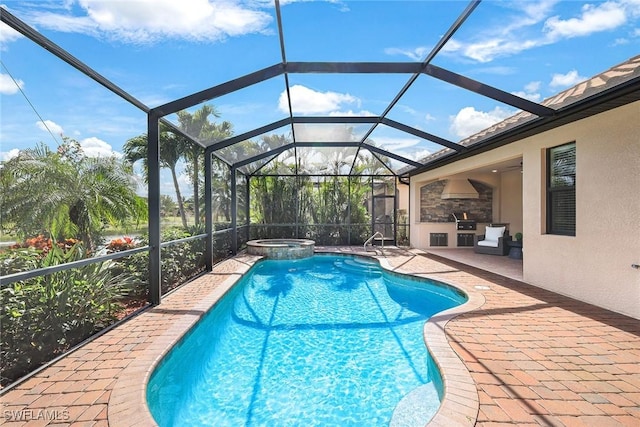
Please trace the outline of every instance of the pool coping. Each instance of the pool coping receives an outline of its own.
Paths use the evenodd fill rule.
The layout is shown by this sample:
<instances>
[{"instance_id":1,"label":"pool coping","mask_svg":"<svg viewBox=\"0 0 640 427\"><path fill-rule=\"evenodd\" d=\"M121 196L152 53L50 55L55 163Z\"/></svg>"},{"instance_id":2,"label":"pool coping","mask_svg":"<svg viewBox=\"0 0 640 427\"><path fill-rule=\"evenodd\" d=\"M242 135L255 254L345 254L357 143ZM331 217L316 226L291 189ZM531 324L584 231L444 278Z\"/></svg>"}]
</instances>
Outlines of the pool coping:
<instances>
[{"instance_id":1,"label":"pool coping","mask_svg":"<svg viewBox=\"0 0 640 427\"><path fill-rule=\"evenodd\" d=\"M146 403L146 389L152 373L164 357L171 349L236 283L239 279L263 257L244 254L242 260L234 274L226 279L190 308L192 316L183 316L149 345L142 354L128 365L119 376L113 388L108 402L107 417L109 425L115 425L121 427L145 425L150 426L157 426ZM478 393L474 382L468 370L449 344L444 331L446 323L458 315L480 307L485 302L482 294L466 287L451 283L439 278L432 279L463 291L469 299L466 303L432 316L424 325L423 334L427 347L440 371L444 388L444 397L437 412L427 425L431 427L458 426L473 426L476 421L479 409ZM377 259L384 270L419 277L430 278L429 274L414 274L403 270L401 266L395 267L383 256L376 256L370 253L355 253L351 255L364 256ZM337 253L332 251L316 250L316 253Z\"/></svg>"},{"instance_id":2,"label":"pool coping","mask_svg":"<svg viewBox=\"0 0 640 427\"><path fill-rule=\"evenodd\" d=\"M482 294L467 286L457 284L426 274L415 274L404 272L401 267L392 267L386 258L381 259L376 257L379 261L382 267L388 270L412 276L432 279L463 291L469 299L463 304L440 312L430 318L423 327L423 337L427 347L440 372L444 389L443 396L439 409L427 424L428 427L475 426L479 410L479 398L476 385L468 369L450 345L445 334L445 327L447 323L458 315L477 309L485 303L485 299ZM413 253L423 253L415 249Z\"/></svg>"}]
</instances>

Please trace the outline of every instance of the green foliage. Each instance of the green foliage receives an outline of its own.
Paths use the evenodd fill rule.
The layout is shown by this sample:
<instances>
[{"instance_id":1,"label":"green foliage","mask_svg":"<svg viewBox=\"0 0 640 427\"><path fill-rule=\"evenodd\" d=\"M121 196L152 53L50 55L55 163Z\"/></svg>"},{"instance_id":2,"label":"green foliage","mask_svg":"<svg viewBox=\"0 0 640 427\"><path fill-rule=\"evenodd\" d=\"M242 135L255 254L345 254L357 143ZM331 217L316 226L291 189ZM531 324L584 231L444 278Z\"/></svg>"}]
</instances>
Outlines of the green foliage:
<instances>
[{"instance_id":1,"label":"green foliage","mask_svg":"<svg viewBox=\"0 0 640 427\"><path fill-rule=\"evenodd\" d=\"M204 184L200 172L204 167L204 149L167 125L160 123L159 130L159 159L161 167L169 169L171 174L179 213L184 229L188 227L186 209L178 180L178 165L180 161L185 161L185 171L191 179L193 196L191 208L193 212L195 225L199 225L203 214L201 205L205 202L199 191ZM231 122L214 123L209 120L220 116L215 107L206 104L193 113L182 111L177 112L179 129L203 142L212 143L233 136L232 126ZM148 138L147 134L142 134L128 140L123 147L125 158L132 164L138 161L142 161L145 177L148 181ZM217 170L213 169L214 181ZM220 186L224 181L216 183Z\"/></svg>"},{"instance_id":2,"label":"green foliage","mask_svg":"<svg viewBox=\"0 0 640 427\"><path fill-rule=\"evenodd\" d=\"M161 217L173 216L177 209L177 204L170 196L164 195L160 195L160 199Z\"/></svg>"},{"instance_id":3,"label":"green foliage","mask_svg":"<svg viewBox=\"0 0 640 427\"><path fill-rule=\"evenodd\" d=\"M0 322L2 326L0 354L3 363L1 383L5 384L20 377L115 321L122 307L120 302L135 286L134 278L118 269L115 261L105 261L81 267L37 277L5 286L0 290L1 300ZM32 248L22 248L0 252L0 260L3 266L3 274L58 265L82 259L87 254L82 244L63 249L56 244L42 257L42 251Z\"/></svg>"},{"instance_id":4,"label":"green foliage","mask_svg":"<svg viewBox=\"0 0 640 427\"><path fill-rule=\"evenodd\" d=\"M251 192L252 238L289 238L304 237L314 239L318 245L362 244L371 232L371 221L366 202L371 191L370 179L357 177L329 176L319 178L304 176L258 176L251 177ZM299 223L296 231L296 226L259 227L259 224L294 224Z\"/></svg>"},{"instance_id":5,"label":"green foliage","mask_svg":"<svg viewBox=\"0 0 640 427\"><path fill-rule=\"evenodd\" d=\"M409 229L408 218L407 213L405 209L399 209L397 213L397 240L396 244L399 246L410 246L409 235Z\"/></svg>"},{"instance_id":6,"label":"green foliage","mask_svg":"<svg viewBox=\"0 0 640 427\"><path fill-rule=\"evenodd\" d=\"M204 251L206 242L203 238L171 245L161 248L161 255L162 270L161 279L161 293L164 294L184 283L205 270L206 262ZM117 260L120 271L134 278L135 282L142 285L134 288L135 296L146 298L149 273L149 259L147 251ZM200 234L204 231L198 227L192 227L187 230L180 228L171 228L162 230L161 237L162 242L168 242ZM141 236L137 241L137 246L148 245L148 236Z\"/></svg>"},{"instance_id":7,"label":"green foliage","mask_svg":"<svg viewBox=\"0 0 640 427\"><path fill-rule=\"evenodd\" d=\"M43 145L20 151L19 155L3 163L0 169L0 207L3 224L12 223L18 237L34 236L39 234L50 235L58 240L70 237L76 237L83 241L87 249L92 250L100 243L106 224L118 225L132 219L137 221L146 219L146 202L135 193L136 185L131 166L114 157L90 158L84 154L78 142L65 137L56 152Z\"/></svg>"},{"instance_id":8,"label":"green foliage","mask_svg":"<svg viewBox=\"0 0 640 427\"><path fill-rule=\"evenodd\" d=\"M169 169L171 173L183 227L187 227L186 213L182 202L183 200L178 182L177 165L180 160L185 156L188 146L184 138L170 131L169 127L161 123L159 136L160 144L160 152L159 154L160 166ZM125 158L131 166L140 159L143 163L143 168L145 175L145 180L148 180L148 138L147 134L142 134L126 141L123 147Z\"/></svg>"},{"instance_id":9,"label":"green foliage","mask_svg":"<svg viewBox=\"0 0 640 427\"><path fill-rule=\"evenodd\" d=\"M251 179L251 206L254 222L265 224L295 224L298 218L304 217L308 204L304 203L305 194L303 190L299 192L296 177L257 176ZM283 227L278 230L272 230L279 233L279 237L295 237L295 227ZM277 236L265 235L264 238Z\"/></svg>"}]
</instances>

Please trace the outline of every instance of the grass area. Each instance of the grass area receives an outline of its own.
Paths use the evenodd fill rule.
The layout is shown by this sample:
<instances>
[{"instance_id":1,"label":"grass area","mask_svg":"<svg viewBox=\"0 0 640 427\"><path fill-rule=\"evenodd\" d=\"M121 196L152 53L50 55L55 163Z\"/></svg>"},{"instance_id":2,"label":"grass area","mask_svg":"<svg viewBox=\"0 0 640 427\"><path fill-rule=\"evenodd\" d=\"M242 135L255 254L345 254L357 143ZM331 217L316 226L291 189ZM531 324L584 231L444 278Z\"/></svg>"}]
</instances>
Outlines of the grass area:
<instances>
[{"instance_id":1,"label":"grass area","mask_svg":"<svg viewBox=\"0 0 640 427\"><path fill-rule=\"evenodd\" d=\"M128 224L124 226L118 227L107 226L104 235L107 236L119 236L138 235L146 233L148 229L148 223L144 222L136 225ZM182 221L180 216L169 216L161 218L161 228L178 227L182 227ZM186 216L188 225L193 225L193 217Z\"/></svg>"},{"instance_id":2,"label":"grass area","mask_svg":"<svg viewBox=\"0 0 640 427\"><path fill-rule=\"evenodd\" d=\"M6 242L7 243L13 242L17 240L16 239L15 236L12 236L8 234L4 233L3 232L0 236L0 243Z\"/></svg>"},{"instance_id":3,"label":"grass area","mask_svg":"<svg viewBox=\"0 0 640 427\"><path fill-rule=\"evenodd\" d=\"M148 223L144 223L136 225L127 225L119 227L106 226L104 234L106 236L118 236L135 235L139 235L147 232L148 227Z\"/></svg>"},{"instance_id":4,"label":"grass area","mask_svg":"<svg viewBox=\"0 0 640 427\"><path fill-rule=\"evenodd\" d=\"M147 233L148 227L148 222L136 224L126 224L116 227L109 225L105 227L104 235L107 240L114 237L131 236L135 236ZM178 227L182 227L182 221L180 216L169 216L161 218L161 228ZM13 233L4 230L0 230L0 243L12 243L21 240ZM193 217L187 216L187 222L189 225L193 225L194 221Z\"/></svg>"}]
</instances>

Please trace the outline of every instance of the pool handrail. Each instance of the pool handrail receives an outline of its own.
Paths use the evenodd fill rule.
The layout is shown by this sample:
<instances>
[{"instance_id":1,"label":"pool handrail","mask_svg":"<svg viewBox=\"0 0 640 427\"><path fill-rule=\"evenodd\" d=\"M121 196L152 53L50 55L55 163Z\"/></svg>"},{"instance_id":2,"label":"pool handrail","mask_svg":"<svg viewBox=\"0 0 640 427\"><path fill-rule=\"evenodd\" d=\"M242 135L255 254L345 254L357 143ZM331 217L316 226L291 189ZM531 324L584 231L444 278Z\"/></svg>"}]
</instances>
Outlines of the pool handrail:
<instances>
[{"instance_id":1,"label":"pool handrail","mask_svg":"<svg viewBox=\"0 0 640 427\"><path fill-rule=\"evenodd\" d=\"M381 238L381 245L383 250L384 248L384 235L379 231L377 231L369 238L364 242L363 247L363 249L366 253L366 248L367 244L372 243L373 239L377 236L379 235Z\"/></svg>"}]
</instances>

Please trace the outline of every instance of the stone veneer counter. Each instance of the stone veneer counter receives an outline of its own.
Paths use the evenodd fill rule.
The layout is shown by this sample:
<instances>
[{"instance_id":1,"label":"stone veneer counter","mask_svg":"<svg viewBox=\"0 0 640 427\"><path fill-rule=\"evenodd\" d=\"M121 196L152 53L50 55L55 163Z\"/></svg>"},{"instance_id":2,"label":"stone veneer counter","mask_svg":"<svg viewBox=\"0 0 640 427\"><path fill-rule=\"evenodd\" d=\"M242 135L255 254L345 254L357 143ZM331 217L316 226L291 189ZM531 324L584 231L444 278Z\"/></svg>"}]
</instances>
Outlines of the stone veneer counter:
<instances>
[{"instance_id":1,"label":"stone veneer counter","mask_svg":"<svg viewBox=\"0 0 640 427\"><path fill-rule=\"evenodd\" d=\"M315 241L304 239L263 239L259 240L247 241L247 252L252 255L259 255L271 259L299 259L309 257L314 255Z\"/></svg>"}]
</instances>

